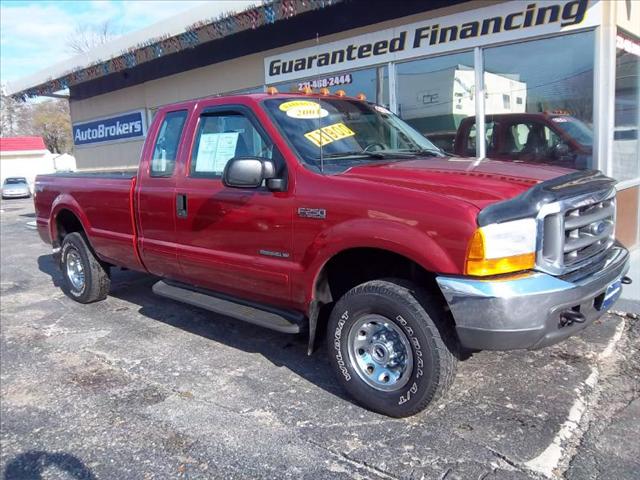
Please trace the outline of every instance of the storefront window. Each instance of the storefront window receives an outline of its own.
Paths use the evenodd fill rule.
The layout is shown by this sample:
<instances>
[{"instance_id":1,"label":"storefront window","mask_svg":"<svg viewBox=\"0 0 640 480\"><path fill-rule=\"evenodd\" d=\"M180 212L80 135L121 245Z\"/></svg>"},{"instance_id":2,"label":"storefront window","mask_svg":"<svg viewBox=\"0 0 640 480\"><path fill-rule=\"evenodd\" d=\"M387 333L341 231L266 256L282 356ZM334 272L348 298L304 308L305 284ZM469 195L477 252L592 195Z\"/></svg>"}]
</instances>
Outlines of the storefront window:
<instances>
[{"instance_id":1,"label":"storefront window","mask_svg":"<svg viewBox=\"0 0 640 480\"><path fill-rule=\"evenodd\" d=\"M640 177L640 146L638 133L640 124L640 97L639 90L640 68L640 42L628 36L618 35L616 57L615 112L615 125L613 135L613 153L612 176L620 181L631 180Z\"/></svg>"},{"instance_id":2,"label":"storefront window","mask_svg":"<svg viewBox=\"0 0 640 480\"><path fill-rule=\"evenodd\" d=\"M550 164L578 169L594 168L592 152L594 40L593 31L484 49L485 112L487 117L487 124L492 123L492 133L486 144L487 157L508 160Z\"/></svg>"},{"instance_id":3,"label":"storefront window","mask_svg":"<svg viewBox=\"0 0 640 480\"><path fill-rule=\"evenodd\" d=\"M264 91L264 87L262 86L255 86L257 87L248 88L234 91L226 93L227 95L238 94L244 94L263 93Z\"/></svg>"},{"instance_id":4,"label":"storefront window","mask_svg":"<svg viewBox=\"0 0 640 480\"><path fill-rule=\"evenodd\" d=\"M448 152L454 152L454 141L458 127L464 118L475 116L475 81L473 52L462 53L396 64L396 73L397 109L399 116L439 147ZM475 143L475 139L468 139L467 143Z\"/></svg>"},{"instance_id":5,"label":"storefront window","mask_svg":"<svg viewBox=\"0 0 640 480\"><path fill-rule=\"evenodd\" d=\"M275 85L281 93L293 93L301 91L304 87L308 86L316 92L321 88L327 88L332 92L339 90L344 90L347 96L355 96L362 92L368 100L387 107L389 106L388 67L385 65L377 67L360 70L346 71L320 77L313 77Z\"/></svg>"}]
</instances>

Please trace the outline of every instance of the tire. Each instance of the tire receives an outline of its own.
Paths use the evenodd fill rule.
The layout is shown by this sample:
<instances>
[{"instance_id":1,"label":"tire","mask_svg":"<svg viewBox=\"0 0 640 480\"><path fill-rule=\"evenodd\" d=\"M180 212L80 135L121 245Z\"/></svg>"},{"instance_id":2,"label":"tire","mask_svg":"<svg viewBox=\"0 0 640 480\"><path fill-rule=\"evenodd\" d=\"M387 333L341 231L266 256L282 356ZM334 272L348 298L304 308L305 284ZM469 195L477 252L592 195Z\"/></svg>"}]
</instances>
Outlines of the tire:
<instances>
[{"instance_id":1,"label":"tire","mask_svg":"<svg viewBox=\"0 0 640 480\"><path fill-rule=\"evenodd\" d=\"M61 267L64 280L63 288L66 294L79 303L90 303L105 299L110 289L110 279L109 268L100 263L88 246L84 237L81 233L76 232L65 235L61 249Z\"/></svg>"},{"instance_id":2,"label":"tire","mask_svg":"<svg viewBox=\"0 0 640 480\"><path fill-rule=\"evenodd\" d=\"M436 297L403 280L377 280L364 283L347 292L336 304L329 319L328 328L329 336L327 344L330 361L342 386L359 404L373 411L392 417L406 417L418 413L437 400L446 392L453 382L457 364L458 342L450 320Z\"/></svg>"}]
</instances>

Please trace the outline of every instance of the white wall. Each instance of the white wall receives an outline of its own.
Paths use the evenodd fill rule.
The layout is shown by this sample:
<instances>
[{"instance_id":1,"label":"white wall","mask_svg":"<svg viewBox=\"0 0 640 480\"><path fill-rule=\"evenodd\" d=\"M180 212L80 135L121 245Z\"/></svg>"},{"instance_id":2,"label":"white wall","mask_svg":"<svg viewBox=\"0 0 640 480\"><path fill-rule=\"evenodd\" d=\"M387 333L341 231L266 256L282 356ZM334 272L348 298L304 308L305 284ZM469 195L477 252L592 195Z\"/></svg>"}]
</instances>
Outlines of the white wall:
<instances>
[{"instance_id":1,"label":"white wall","mask_svg":"<svg viewBox=\"0 0 640 480\"><path fill-rule=\"evenodd\" d=\"M0 156L0 182L4 183L5 178L12 177L25 177L29 183L32 191L36 175L40 174L55 173L53 156L49 151L43 152L26 153L14 152L2 152L2 156Z\"/></svg>"},{"instance_id":2,"label":"white wall","mask_svg":"<svg viewBox=\"0 0 640 480\"><path fill-rule=\"evenodd\" d=\"M403 118L408 119L454 114L452 102L454 75L454 68L432 72L398 74L397 82L398 86L397 93L398 110Z\"/></svg>"}]
</instances>

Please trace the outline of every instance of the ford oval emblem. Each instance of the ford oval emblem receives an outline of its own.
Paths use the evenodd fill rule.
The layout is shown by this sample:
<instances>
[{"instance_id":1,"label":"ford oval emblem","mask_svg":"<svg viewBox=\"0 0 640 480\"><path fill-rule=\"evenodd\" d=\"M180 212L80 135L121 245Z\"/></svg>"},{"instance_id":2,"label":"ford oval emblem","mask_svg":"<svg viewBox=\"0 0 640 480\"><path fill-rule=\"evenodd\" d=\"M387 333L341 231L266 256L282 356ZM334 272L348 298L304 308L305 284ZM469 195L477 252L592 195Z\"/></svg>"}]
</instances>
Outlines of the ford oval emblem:
<instances>
[{"instance_id":1,"label":"ford oval emblem","mask_svg":"<svg viewBox=\"0 0 640 480\"><path fill-rule=\"evenodd\" d=\"M603 221L599 221L599 222L592 224L591 228L590 229L592 234L597 236L598 235L602 234L606 229L607 224Z\"/></svg>"}]
</instances>

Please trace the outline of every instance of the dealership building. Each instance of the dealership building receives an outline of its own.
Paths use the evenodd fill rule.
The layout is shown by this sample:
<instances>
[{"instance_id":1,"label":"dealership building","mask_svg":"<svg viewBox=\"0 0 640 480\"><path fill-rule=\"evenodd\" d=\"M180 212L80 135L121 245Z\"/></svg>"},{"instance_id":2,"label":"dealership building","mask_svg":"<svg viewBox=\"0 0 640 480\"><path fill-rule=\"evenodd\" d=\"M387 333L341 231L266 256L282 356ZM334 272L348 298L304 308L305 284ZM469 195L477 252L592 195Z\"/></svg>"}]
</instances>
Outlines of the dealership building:
<instances>
[{"instance_id":1,"label":"dealership building","mask_svg":"<svg viewBox=\"0 0 640 480\"><path fill-rule=\"evenodd\" d=\"M204 5L150 28L125 36L7 86L10 94L21 97L65 96L69 98L78 169L118 169L135 167L150 123L160 106L186 100L242 92L261 92L273 85L281 92L296 91L306 87L344 90L348 96L364 93L367 99L386 106L444 149L452 148L459 125L467 117L476 118L464 149L470 156L497 158L501 155L518 160L534 139L548 147L548 158L540 163L553 163L555 152L574 156L576 168L597 168L618 180L617 237L630 248L640 245L640 143L637 136L640 124L640 2L593 0L474 1L445 0L392 2L383 0L279 0L213 18L210 5ZM561 130L583 148L581 153L570 153L557 132ZM495 139L498 122L508 122L508 141Z\"/></svg>"}]
</instances>

